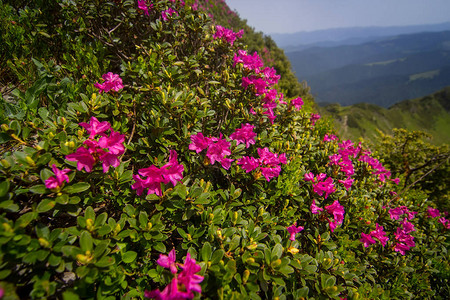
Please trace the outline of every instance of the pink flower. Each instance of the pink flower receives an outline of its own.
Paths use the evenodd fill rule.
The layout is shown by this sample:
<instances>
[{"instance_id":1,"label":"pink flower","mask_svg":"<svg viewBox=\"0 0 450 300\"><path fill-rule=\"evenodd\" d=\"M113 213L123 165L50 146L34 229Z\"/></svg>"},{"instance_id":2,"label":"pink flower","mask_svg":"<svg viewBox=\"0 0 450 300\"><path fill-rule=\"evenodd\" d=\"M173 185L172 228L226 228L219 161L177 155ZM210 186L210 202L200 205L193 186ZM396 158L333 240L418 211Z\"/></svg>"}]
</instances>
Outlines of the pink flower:
<instances>
[{"instance_id":1,"label":"pink flower","mask_svg":"<svg viewBox=\"0 0 450 300\"><path fill-rule=\"evenodd\" d=\"M176 254L175 249L172 249L169 253L169 255L168 256L161 254L160 255L159 259L157 260L157 264L165 268L171 269L170 270L172 274L176 274L178 271L176 265Z\"/></svg>"},{"instance_id":2,"label":"pink flower","mask_svg":"<svg viewBox=\"0 0 450 300\"><path fill-rule=\"evenodd\" d=\"M304 181L310 181L314 182L314 177L315 177L313 173L311 172L307 173L304 175Z\"/></svg>"},{"instance_id":3,"label":"pink flower","mask_svg":"<svg viewBox=\"0 0 450 300\"><path fill-rule=\"evenodd\" d=\"M319 214L319 211L323 211L323 208L318 207L315 203L315 202L314 198L313 201L311 205L311 212L314 214Z\"/></svg>"},{"instance_id":4,"label":"pink flower","mask_svg":"<svg viewBox=\"0 0 450 300\"><path fill-rule=\"evenodd\" d=\"M111 130L110 136L104 136L100 138L98 142L98 146L104 148L108 149L109 153L119 156L123 154L125 152L125 148L123 144L125 140L125 135L115 131Z\"/></svg>"},{"instance_id":5,"label":"pink flower","mask_svg":"<svg viewBox=\"0 0 450 300\"><path fill-rule=\"evenodd\" d=\"M411 249L410 248L410 247L402 243L398 243L394 246L394 250L397 252L399 252L403 255L405 255L407 250Z\"/></svg>"},{"instance_id":6,"label":"pink flower","mask_svg":"<svg viewBox=\"0 0 450 300\"><path fill-rule=\"evenodd\" d=\"M45 184L46 188L51 189L55 189L63 186L65 182L69 183L69 178L66 174L72 170L68 169L65 169L59 170L55 164L52 164L52 169L55 175L50 177L46 180L45 179Z\"/></svg>"},{"instance_id":7,"label":"pink flower","mask_svg":"<svg viewBox=\"0 0 450 300\"><path fill-rule=\"evenodd\" d=\"M295 235L300 232L305 228L301 226L296 227L296 221L294 224L286 228L290 235L290 236L289 240L294 241L295 241Z\"/></svg>"},{"instance_id":8,"label":"pink flower","mask_svg":"<svg viewBox=\"0 0 450 300\"><path fill-rule=\"evenodd\" d=\"M312 113L311 116L310 120L313 126L315 125L316 121L320 119L322 117L318 114L316 114Z\"/></svg>"},{"instance_id":9,"label":"pink flower","mask_svg":"<svg viewBox=\"0 0 450 300\"><path fill-rule=\"evenodd\" d=\"M109 169L110 166L117 167L120 165L120 161L117 155L110 152L105 152L101 150L96 153L101 153L99 157L99 158L102 162L103 172L106 173L110 170Z\"/></svg>"},{"instance_id":10,"label":"pink flower","mask_svg":"<svg viewBox=\"0 0 450 300\"><path fill-rule=\"evenodd\" d=\"M330 228L333 233L334 229L343 222L344 218L344 212L345 214L344 207L337 201L339 200L335 200L332 204L325 207L325 208L329 214L333 214L334 220L333 222L329 221Z\"/></svg>"},{"instance_id":11,"label":"pink flower","mask_svg":"<svg viewBox=\"0 0 450 300\"><path fill-rule=\"evenodd\" d=\"M217 160L217 162L221 163L222 167L228 170L230 167L233 160L225 157L226 156L231 154L230 146L230 142L228 142L220 136L219 138L213 138L214 143L210 144L208 148L206 156L210 159L211 164L214 164Z\"/></svg>"},{"instance_id":12,"label":"pink flower","mask_svg":"<svg viewBox=\"0 0 450 300\"><path fill-rule=\"evenodd\" d=\"M363 244L364 242L364 247L368 248L371 244L375 244L376 242L371 236L371 235L363 233L361 233L361 238L360 240Z\"/></svg>"},{"instance_id":13,"label":"pink flower","mask_svg":"<svg viewBox=\"0 0 450 300\"><path fill-rule=\"evenodd\" d=\"M440 213L438 209L435 209L431 207L428 207L428 213L429 217L434 218L439 217L440 215Z\"/></svg>"},{"instance_id":14,"label":"pink flower","mask_svg":"<svg viewBox=\"0 0 450 300\"><path fill-rule=\"evenodd\" d=\"M178 12L172 8L169 8L169 9L162 11L161 15L163 20L166 21L168 20L168 16L173 16L171 15L176 14L178 17Z\"/></svg>"},{"instance_id":15,"label":"pink flower","mask_svg":"<svg viewBox=\"0 0 450 300\"><path fill-rule=\"evenodd\" d=\"M369 234L373 237L378 239L383 246L384 247L389 239L384 231L384 230L383 226L380 226L377 222L376 224L376 230L373 231Z\"/></svg>"},{"instance_id":16,"label":"pink flower","mask_svg":"<svg viewBox=\"0 0 450 300\"><path fill-rule=\"evenodd\" d=\"M89 122L89 123L82 122L78 124L87 130L86 131L89 133L89 138L92 139L98 134L103 136L103 133L109 129L111 129L111 126L109 122L105 121L99 122L97 118L92 116Z\"/></svg>"},{"instance_id":17,"label":"pink flower","mask_svg":"<svg viewBox=\"0 0 450 300\"><path fill-rule=\"evenodd\" d=\"M333 141L338 139L335 135L331 134L332 135L325 134L324 139L322 140L327 141Z\"/></svg>"},{"instance_id":18,"label":"pink flower","mask_svg":"<svg viewBox=\"0 0 450 300\"><path fill-rule=\"evenodd\" d=\"M447 229L450 229L450 221L444 218L444 217L440 217L438 221Z\"/></svg>"},{"instance_id":19,"label":"pink flower","mask_svg":"<svg viewBox=\"0 0 450 300\"><path fill-rule=\"evenodd\" d=\"M107 91L113 90L117 92L124 87L122 83L122 79L120 78L118 74L113 74L112 72L108 72L108 73L102 75L102 77L105 81L103 84L97 83L93 85L100 90L100 93L105 92L109 92Z\"/></svg>"},{"instance_id":20,"label":"pink flower","mask_svg":"<svg viewBox=\"0 0 450 300\"><path fill-rule=\"evenodd\" d=\"M394 178L396 179L391 179L393 183L394 182L397 186L399 184L400 180L399 178Z\"/></svg>"},{"instance_id":21,"label":"pink flower","mask_svg":"<svg viewBox=\"0 0 450 300\"><path fill-rule=\"evenodd\" d=\"M202 133L199 133L195 135L191 135L191 144L189 145L189 149L195 151L197 152L195 153L199 153L203 150L208 148L208 147L212 142L210 138L206 137L204 137Z\"/></svg>"},{"instance_id":22,"label":"pink flower","mask_svg":"<svg viewBox=\"0 0 450 300\"><path fill-rule=\"evenodd\" d=\"M328 195L332 193L337 190L334 187L333 179L330 177L329 177L324 181L315 183L314 185L313 183L313 191L319 195L322 196L325 192L325 199L327 199Z\"/></svg>"},{"instance_id":23,"label":"pink flower","mask_svg":"<svg viewBox=\"0 0 450 300\"><path fill-rule=\"evenodd\" d=\"M399 207L392 209L389 210L390 218L394 220L398 220L408 209L406 207L402 206L403 207Z\"/></svg>"},{"instance_id":24,"label":"pink flower","mask_svg":"<svg viewBox=\"0 0 450 300\"><path fill-rule=\"evenodd\" d=\"M265 177L268 182L273 178L278 177L281 171L281 166L277 165L273 167L262 167L260 168L261 172L261 174Z\"/></svg>"},{"instance_id":25,"label":"pink flower","mask_svg":"<svg viewBox=\"0 0 450 300\"><path fill-rule=\"evenodd\" d=\"M150 7L150 10L153 6L154 5L150 3L149 7L148 8L147 3L147 1L145 0L138 0L138 8L144 11L144 14L148 16L149 14L149 9Z\"/></svg>"},{"instance_id":26,"label":"pink flower","mask_svg":"<svg viewBox=\"0 0 450 300\"><path fill-rule=\"evenodd\" d=\"M296 98L292 100L291 101L291 105L292 105L298 110L299 110L303 107L302 106L304 103L301 97L297 97L299 98Z\"/></svg>"},{"instance_id":27,"label":"pink flower","mask_svg":"<svg viewBox=\"0 0 450 300\"><path fill-rule=\"evenodd\" d=\"M413 231L415 231L414 226L412 223L408 222L406 218L401 222L399 223L402 225L403 231L404 232L407 234Z\"/></svg>"},{"instance_id":28,"label":"pink flower","mask_svg":"<svg viewBox=\"0 0 450 300\"><path fill-rule=\"evenodd\" d=\"M177 152L174 150L170 150L169 162L165 165L164 165L162 169L164 170L163 175L166 184L170 181L174 187L175 187L178 182L181 182L182 178L183 178L184 166L178 163L177 158Z\"/></svg>"},{"instance_id":29,"label":"pink flower","mask_svg":"<svg viewBox=\"0 0 450 300\"><path fill-rule=\"evenodd\" d=\"M255 138L257 135L253 132L254 126L247 123L246 125L242 124L240 129L236 129L234 133L230 135L231 139L236 141L238 146L240 143L244 143L246 146L246 148L250 148L250 144L255 144Z\"/></svg>"},{"instance_id":30,"label":"pink flower","mask_svg":"<svg viewBox=\"0 0 450 300\"><path fill-rule=\"evenodd\" d=\"M147 289L144 293L144 297L148 298L152 298L158 300L174 300L191 299L195 296L191 293L186 291L180 290L178 288L182 288L177 277L174 277L169 285L167 285L165 289L161 292L161 291L157 289L152 291L147 291Z\"/></svg>"},{"instance_id":31,"label":"pink flower","mask_svg":"<svg viewBox=\"0 0 450 300\"><path fill-rule=\"evenodd\" d=\"M187 255L183 265L181 266L182 270L178 276L179 283L184 285L187 292L191 294L193 299L193 292L201 293L201 287L199 283L203 282L204 277L196 274L201 271L200 265L196 264L196 260L191 258L190 253L187 253Z\"/></svg>"},{"instance_id":32,"label":"pink flower","mask_svg":"<svg viewBox=\"0 0 450 300\"><path fill-rule=\"evenodd\" d=\"M75 153L70 154L66 156L66 159L70 161L76 161L77 163L77 168L80 172L83 168L88 172L91 172L95 163L95 159L91 154L89 150L84 147L79 147L76 151Z\"/></svg>"},{"instance_id":33,"label":"pink flower","mask_svg":"<svg viewBox=\"0 0 450 300\"><path fill-rule=\"evenodd\" d=\"M237 33L235 33L230 29L225 28L219 25L216 25L216 31L213 36L215 40L216 39L224 39L233 46L234 41L238 38L241 38L244 32L245 31L241 30Z\"/></svg>"},{"instance_id":34,"label":"pink flower","mask_svg":"<svg viewBox=\"0 0 450 300\"><path fill-rule=\"evenodd\" d=\"M242 169L243 169L248 173L254 170L259 167L260 163L258 159L257 159L253 157L245 156L237 160L237 164L240 165L241 165Z\"/></svg>"},{"instance_id":35,"label":"pink flower","mask_svg":"<svg viewBox=\"0 0 450 300\"><path fill-rule=\"evenodd\" d=\"M345 180L337 180L341 183L342 183L347 190L351 187L354 181L354 179L352 179L349 177Z\"/></svg>"}]
</instances>

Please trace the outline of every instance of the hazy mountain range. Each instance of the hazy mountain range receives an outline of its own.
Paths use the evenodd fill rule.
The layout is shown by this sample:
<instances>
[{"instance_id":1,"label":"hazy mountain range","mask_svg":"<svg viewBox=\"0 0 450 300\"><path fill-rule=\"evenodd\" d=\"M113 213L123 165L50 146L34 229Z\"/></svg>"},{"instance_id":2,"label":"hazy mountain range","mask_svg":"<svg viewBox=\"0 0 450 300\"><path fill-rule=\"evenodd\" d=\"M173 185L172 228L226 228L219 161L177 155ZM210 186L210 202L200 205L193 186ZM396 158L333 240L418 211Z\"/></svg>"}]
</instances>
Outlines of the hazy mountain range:
<instances>
[{"instance_id":1,"label":"hazy mountain range","mask_svg":"<svg viewBox=\"0 0 450 300\"><path fill-rule=\"evenodd\" d=\"M301 81L306 81L318 103L339 103L343 105L348 105L363 102L371 103L386 107L403 100L422 97L450 85L450 30L440 32L430 32L384 37L365 43L356 45L343 45L332 47L313 47L298 51L286 53L297 77Z\"/></svg>"},{"instance_id":2,"label":"hazy mountain range","mask_svg":"<svg viewBox=\"0 0 450 300\"><path fill-rule=\"evenodd\" d=\"M353 45L365 43L383 37L422 32L436 32L450 30L450 22L445 23L420 25L400 26L378 27L361 27L339 28L314 31L305 32L305 31L295 33L281 34L275 33L270 35L278 45L287 52L297 51L316 46L323 47L330 47L342 45Z\"/></svg>"}]
</instances>

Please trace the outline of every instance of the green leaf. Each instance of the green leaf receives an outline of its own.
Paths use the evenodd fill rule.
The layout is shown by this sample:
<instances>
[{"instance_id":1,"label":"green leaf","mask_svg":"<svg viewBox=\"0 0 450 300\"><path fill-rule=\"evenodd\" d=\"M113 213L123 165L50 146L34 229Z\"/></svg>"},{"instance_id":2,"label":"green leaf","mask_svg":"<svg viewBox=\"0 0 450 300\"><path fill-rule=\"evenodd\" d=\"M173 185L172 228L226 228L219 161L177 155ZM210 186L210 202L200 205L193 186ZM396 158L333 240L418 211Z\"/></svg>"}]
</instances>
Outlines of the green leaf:
<instances>
[{"instance_id":1,"label":"green leaf","mask_svg":"<svg viewBox=\"0 0 450 300\"><path fill-rule=\"evenodd\" d=\"M36 209L37 212L40 213L46 212L54 208L54 207L56 203L54 200L48 199L43 199L38 205Z\"/></svg>"},{"instance_id":2,"label":"green leaf","mask_svg":"<svg viewBox=\"0 0 450 300\"><path fill-rule=\"evenodd\" d=\"M273 262L274 261L278 259L281 258L283 252L283 248L281 244L277 243L272 250L271 257Z\"/></svg>"},{"instance_id":3,"label":"green leaf","mask_svg":"<svg viewBox=\"0 0 450 300\"><path fill-rule=\"evenodd\" d=\"M156 243L153 247L153 249L154 249L159 252L162 253L166 253L166 246L161 242Z\"/></svg>"},{"instance_id":4,"label":"green leaf","mask_svg":"<svg viewBox=\"0 0 450 300\"><path fill-rule=\"evenodd\" d=\"M83 252L84 251L91 251L93 248L93 242L92 237L89 232L85 231L84 230L81 234L80 239L80 246Z\"/></svg>"},{"instance_id":5,"label":"green leaf","mask_svg":"<svg viewBox=\"0 0 450 300\"><path fill-rule=\"evenodd\" d=\"M16 226L18 226L22 228L24 228L32 221L37 218L37 213L35 212L28 212L19 217L16 222Z\"/></svg>"},{"instance_id":6,"label":"green leaf","mask_svg":"<svg viewBox=\"0 0 450 300\"><path fill-rule=\"evenodd\" d=\"M137 256L137 252L133 251L129 251L125 252L122 256L122 261L126 263L130 263L134 261L135 260Z\"/></svg>"},{"instance_id":7,"label":"green leaf","mask_svg":"<svg viewBox=\"0 0 450 300\"><path fill-rule=\"evenodd\" d=\"M95 266L102 268L111 266L115 264L115 260L114 257L103 256L100 260L95 263Z\"/></svg>"},{"instance_id":8,"label":"green leaf","mask_svg":"<svg viewBox=\"0 0 450 300\"><path fill-rule=\"evenodd\" d=\"M8 193L10 185L9 181L4 181L0 183L0 198L5 196Z\"/></svg>"},{"instance_id":9,"label":"green leaf","mask_svg":"<svg viewBox=\"0 0 450 300\"><path fill-rule=\"evenodd\" d=\"M204 193L202 193L195 201L194 203L197 204L204 204L202 205L210 203L210 200L208 198L210 197L210 193L208 192Z\"/></svg>"},{"instance_id":10,"label":"green leaf","mask_svg":"<svg viewBox=\"0 0 450 300\"><path fill-rule=\"evenodd\" d=\"M80 298L77 294L71 291L65 291L62 296L63 296L63 300L79 300Z\"/></svg>"},{"instance_id":11,"label":"green leaf","mask_svg":"<svg viewBox=\"0 0 450 300\"><path fill-rule=\"evenodd\" d=\"M226 252L222 249L218 249L216 250L215 250L212 256L211 261L212 264L216 264L220 262L222 259L225 253Z\"/></svg>"},{"instance_id":12,"label":"green leaf","mask_svg":"<svg viewBox=\"0 0 450 300\"><path fill-rule=\"evenodd\" d=\"M31 187L29 190L31 192L35 194L44 194L49 190L44 186L46 185L41 184L40 185L36 185Z\"/></svg>"},{"instance_id":13,"label":"green leaf","mask_svg":"<svg viewBox=\"0 0 450 300\"><path fill-rule=\"evenodd\" d=\"M212 252L212 248L209 242L205 242L203 245L201 252L202 260L208 262L210 260Z\"/></svg>"},{"instance_id":14,"label":"green leaf","mask_svg":"<svg viewBox=\"0 0 450 300\"><path fill-rule=\"evenodd\" d=\"M70 194L79 193L85 191L90 188L90 184L85 182L81 182L68 186L67 186L62 190Z\"/></svg>"}]
</instances>

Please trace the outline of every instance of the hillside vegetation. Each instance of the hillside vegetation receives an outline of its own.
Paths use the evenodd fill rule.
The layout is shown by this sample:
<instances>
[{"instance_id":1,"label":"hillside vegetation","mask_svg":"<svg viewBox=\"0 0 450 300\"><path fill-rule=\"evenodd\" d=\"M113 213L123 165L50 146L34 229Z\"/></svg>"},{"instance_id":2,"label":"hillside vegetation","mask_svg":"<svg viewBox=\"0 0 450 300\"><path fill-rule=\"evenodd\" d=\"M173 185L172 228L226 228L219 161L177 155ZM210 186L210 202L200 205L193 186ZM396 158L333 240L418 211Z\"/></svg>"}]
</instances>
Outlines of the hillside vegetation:
<instances>
[{"instance_id":1,"label":"hillside vegetation","mask_svg":"<svg viewBox=\"0 0 450 300\"><path fill-rule=\"evenodd\" d=\"M434 144L450 143L450 87L447 88L425 97L412 100L403 101L396 104L387 109L373 104L361 103L348 106L341 106L338 104L331 104L320 108L320 112L325 116L330 116L334 121L339 134L345 139L350 139L355 140L362 138L375 142L380 135L378 130L385 134L392 134L394 128L401 128L413 131L421 130L432 136L431 142Z\"/></svg>"},{"instance_id":2,"label":"hillside vegetation","mask_svg":"<svg viewBox=\"0 0 450 300\"><path fill-rule=\"evenodd\" d=\"M448 149L423 143L421 133L405 133L383 137L382 148L371 149L365 144L337 138L330 123L312 110L311 94L290 77L282 52L259 34L249 32L251 48L263 47L262 53L251 52L241 31L214 23L239 21L222 0L70 0L0 1L1 54L0 61L0 299L154 299L158 300L207 299L231 300L236 299L446 299L450 291L450 219L448 215ZM278 72L288 76L284 82Z\"/></svg>"},{"instance_id":3,"label":"hillside vegetation","mask_svg":"<svg viewBox=\"0 0 450 300\"><path fill-rule=\"evenodd\" d=\"M324 48L316 47L297 52L291 52L287 53L297 77L301 80L306 80L311 88L318 103L338 103L342 105L347 105L364 102L380 105L386 108L397 102L408 99L412 99L425 96L450 84L450 30L445 32L412 34L386 38L359 45L352 45Z\"/></svg>"}]
</instances>

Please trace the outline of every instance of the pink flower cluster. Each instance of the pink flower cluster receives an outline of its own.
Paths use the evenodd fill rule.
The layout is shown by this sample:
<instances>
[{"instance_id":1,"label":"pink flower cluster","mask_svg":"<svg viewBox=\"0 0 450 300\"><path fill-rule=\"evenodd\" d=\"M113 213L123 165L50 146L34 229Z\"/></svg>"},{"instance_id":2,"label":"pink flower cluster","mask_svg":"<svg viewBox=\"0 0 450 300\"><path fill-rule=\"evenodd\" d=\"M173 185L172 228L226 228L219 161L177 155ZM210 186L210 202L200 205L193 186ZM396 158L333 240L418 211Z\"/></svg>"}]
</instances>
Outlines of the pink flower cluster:
<instances>
[{"instance_id":1,"label":"pink flower cluster","mask_svg":"<svg viewBox=\"0 0 450 300\"><path fill-rule=\"evenodd\" d=\"M222 167L228 170L230 167L233 159L225 157L232 154L230 149L231 143L222 138L222 135L220 134L219 138L213 137L205 137L202 133L198 133L195 135L191 135L191 144L189 145L189 149L198 153L206 149L207 149L206 156L210 159L210 163L213 164L217 161L222 165Z\"/></svg>"},{"instance_id":2,"label":"pink flower cluster","mask_svg":"<svg viewBox=\"0 0 450 300\"><path fill-rule=\"evenodd\" d=\"M242 63L244 68L248 70L253 70L256 74L260 73L260 69L264 66L262 59L258 56L257 52L255 52L251 55L247 54L247 52L243 50L239 50L237 55L236 53L233 58L235 67L237 63Z\"/></svg>"},{"instance_id":3,"label":"pink flower cluster","mask_svg":"<svg viewBox=\"0 0 450 300\"><path fill-rule=\"evenodd\" d=\"M333 134L327 135L329 134L325 134L323 141L325 141L325 142L338 140L338 137Z\"/></svg>"},{"instance_id":4,"label":"pink flower cluster","mask_svg":"<svg viewBox=\"0 0 450 300\"><path fill-rule=\"evenodd\" d=\"M409 211L409 209L405 206L402 206L392 209L389 210L389 214L391 219L394 220L399 220L399 218L405 214L408 220L409 220L413 219L415 214L417 214L417 212Z\"/></svg>"},{"instance_id":5,"label":"pink flower cluster","mask_svg":"<svg viewBox=\"0 0 450 300\"><path fill-rule=\"evenodd\" d=\"M318 114L311 113L311 115L310 120L312 125L314 126L317 120L318 120L322 117Z\"/></svg>"},{"instance_id":6,"label":"pink flower cluster","mask_svg":"<svg viewBox=\"0 0 450 300\"><path fill-rule=\"evenodd\" d=\"M236 129L234 133L230 135L231 139L236 141L238 146L241 143L245 144L247 149L248 147L249 149L250 145L251 144L255 144L256 133L252 130L254 130L254 126L247 123L246 124L242 124L240 129Z\"/></svg>"},{"instance_id":7,"label":"pink flower cluster","mask_svg":"<svg viewBox=\"0 0 450 300\"><path fill-rule=\"evenodd\" d=\"M415 246L414 237L408 233L415 231L414 226L412 223L408 222L405 217L405 219L401 222L402 226L403 227L398 227L396 233L394 233L397 242L395 246L394 247L394 251L399 252L403 255L405 255L405 251L407 251L411 248Z\"/></svg>"},{"instance_id":8,"label":"pink flower cluster","mask_svg":"<svg viewBox=\"0 0 450 300\"><path fill-rule=\"evenodd\" d=\"M275 153L270 152L268 148L258 148L257 150L260 157L259 159L253 157L245 156L237 160L237 164L239 165L248 173L258 168L259 167L262 175L265 177L268 182L274 177L278 177L281 171L281 167L280 164L286 164L287 162L285 153L279 155Z\"/></svg>"},{"instance_id":9,"label":"pink flower cluster","mask_svg":"<svg viewBox=\"0 0 450 300\"><path fill-rule=\"evenodd\" d=\"M298 111L299 110L303 107L302 106L304 103L301 97L296 98L291 100L291 105L295 107Z\"/></svg>"},{"instance_id":10,"label":"pink flower cluster","mask_svg":"<svg viewBox=\"0 0 450 300\"><path fill-rule=\"evenodd\" d=\"M122 79L120 78L118 74L113 74L112 72L108 72L108 73L101 75L104 80L103 84L98 83L98 82L94 84L94 87L98 88L100 93L105 92L112 90L117 92L124 87L122 83Z\"/></svg>"},{"instance_id":11,"label":"pink flower cluster","mask_svg":"<svg viewBox=\"0 0 450 300\"><path fill-rule=\"evenodd\" d=\"M201 271L201 266L197 264L195 259L191 258L190 252L187 254L183 264L176 263L176 254L174 248L167 256L161 254L157 261L158 265L169 269L174 276L171 282L162 292L158 289L151 291L144 291L144 297L149 298L153 298L157 300L180 299L193 299L195 295L194 292L201 294L201 288L200 284L205 277L195 274ZM183 270L178 274L177 266Z\"/></svg>"},{"instance_id":12,"label":"pink flower cluster","mask_svg":"<svg viewBox=\"0 0 450 300\"><path fill-rule=\"evenodd\" d=\"M63 186L65 182L69 183L69 178L66 174L72 170L68 169L61 169L63 170L58 169L56 165L54 164L53 163L52 168L52 169L55 175L50 177L46 180L45 179L45 184L46 188L51 189L57 189Z\"/></svg>"},{"instance_id":13,"label":"pink flower cluster","mask_svg":"<svg viewBox=\"0 0 450 300\"><path fill-rule=\"evenodd\" d=\"M297 225L296 221L294 224L286 228L290 236L289 240L294 241L295 241L295 235L305 229L303 228L305 227L299 226L297 228L296 223Z\"/></svg>"},{"instance_id":14,"label":"pink flower cluster","mask_svg":"<svg viewBox=\"0 0 450 300\"><path fill-rule=\"evenodd\" d=\"M137 195L141 195L143 193L144 189L148 189L147 194L154 194L162 196L161 183L166 184L170 183L174 186L182 180L183 176L184 166L178 163L177 158L177 152L174 150L170 150L169 162L160 168L153 165L147 168L139 169L138 171L139 175L132 175L135 182L131 188L136 190ZM139 177L143 176L144 178Z\"/></svg>"},{"instance_id":15,"label":"pink flower cluster","mask_svg":"<svg viewBox=\"0 0 450 300\"><path fill-rule=\"evenodd\" d=\"M164 21L166 21L170 18L168 17L171 16L174 14L178 16L179 15L177 11L172 8L169 8L169 9L162 11L161 16Z\"/></svg>"},{"instance_id":16,"label":"pink flower cluster","mask_svg":"<svg viewBox=\"0 0 450 300\"><path fill-rule=\"evenodd\" d=\"M242 38L244 32L242 29L238 32L236 33L232 30L219 25L216 25L216 31L213 36L213 38L218 39L223 39L229 43L230 43L232 47L234 42L237 38Z\"/></svg>"},{"instance_id":17,"label":"pink flower cluster","mask_svg":"<svg viewBox=\"0 0 450 300\"><path fill-rule=\"evenodd\" d=\"M361 237L360 242L364 243L364 247L368 247L372 244L374 244L377 242L373 239L375 238L379 240L379 241L383 246L384 247L389 239L386 235L386 232L384 232L384 228L377 223L376 224L376 229L370 232L370 234L361 233Z\"/></svg>"},{"instance_id":18,"label":"pink flower cluster","mask_svg":"<svg viewBox=\"0 0 450 300\"><path fill-rule=\"evenodd\" d=\"M427 211L430 218L435 218L440 217L439 219L438 220L446 229L450 229L450 221L445 218L446 217L441 217L440 218L441 214L439 210L431 207L428 207Z\"/></svg>"},{"instance_id":19,"label":"pink flower cluster","mask_svg":"<svg viewBox=\"0 0 450 300\"><path fill-rule=\"evenodd\" d=\"M332 220L328 219L329 225L332 232L336 229L337 226L342 224L344 219L344 215L345 211L343 206L341 205L340 204L338 200L335 200L332 205L325 206L327 213L333 215L334 220ZM315 201L314 199L311 205L311 212L314 214L319 214L319 211L323 211L323 209L316 205Z\"/></svg>"},{"instance_id":20,"label":"pink flower cluster","mask_svg":"<svg viewBox=\"0 0 450 300\"><path fill-rule=\"evenodd\" d=\"M334 219L333 221L329 220L328 220L331 231L334 232L334 231L337 226L342 224L344 219L344 212L345 214L344 207L338 202L340 201L336 200L331 205L325 206L325 210L326 209L328 213L333 215Z\"/></svg>"},{"instance_id":21,"label":"pink flower cluster","mask_svg":"<svg viewBox=\"0 0 450 300\"><path fill-rule=\"evenodd\" d=\"M66 156L67 161L77 161L77 169L81 171L84 168L86 172L91 172L94 166L98 162L102 162L103 171L104 173L108 172L110 166L117 167L120 165L119 156L123 154L125 150L125 148L123 144L126 136L112 130L111 126L108 121L99 122L97 118L91 116L90 123L79 123L79 125L86 129L89 134L89 139L83 142L83 146L79 147L76 152ZM111 131L108 137L105 132L109 130ZM100 136L98 140L95 139L98 134Z\"/></svg>"},{"instance_id":22,"label":"pink flower cluster","mask_svg":"<svg viewBox=\"0 0 450 300\"><path fill-rule=\"evenodd\" d=\"M391 177L391 172L384 167L383 166L378 160L374 158L369 156L368 154L363 154L359 159L359 161L365 162L373 169L372 171L372 175L378 176L378 179L383 182L387 181L385 180ZM396 183L398 184L398 180Z\"/></svg>"},{"instance_id":23,"label":"pink flower cluster","mask_svg":"<svg viewBox=\"0 0 450 300\"><path fill-rule=\"evenodd\" d=\"M307 181L311 181L313 186L313 191L319 195L320 196L322 196L325 192L325 200L332 193L336 191L336 190L334 186L333 179L330 177L327 178L327 175L324 173L320 173L320 174L316 176L311 172L304 174L304 180Z\"/></svg>"},{"instance_id":24,"label":"pink flower cluster","mask_svg":"<svg viewBox=\"0 0 450 300\"><path fill-rule=\"evenodd\" d=\"M148 16L149 14L149 9L151 9L153 8L153 4L152 3L148 4L147 5L147 0L139 0L137 1L138 3L138 8L144 11L144 14Z\"/></svg>"}]
</instances>

